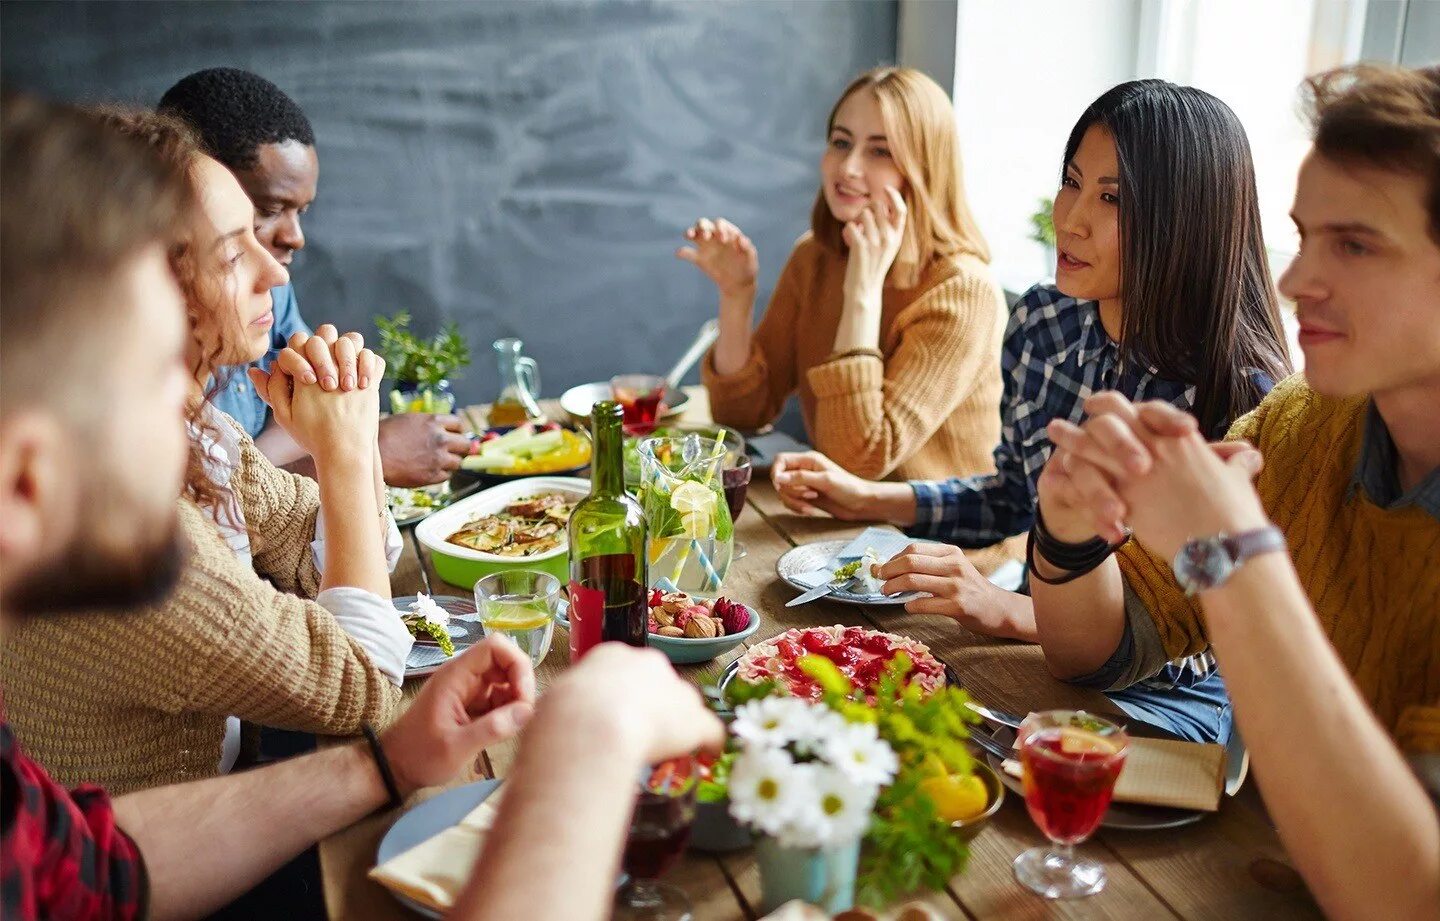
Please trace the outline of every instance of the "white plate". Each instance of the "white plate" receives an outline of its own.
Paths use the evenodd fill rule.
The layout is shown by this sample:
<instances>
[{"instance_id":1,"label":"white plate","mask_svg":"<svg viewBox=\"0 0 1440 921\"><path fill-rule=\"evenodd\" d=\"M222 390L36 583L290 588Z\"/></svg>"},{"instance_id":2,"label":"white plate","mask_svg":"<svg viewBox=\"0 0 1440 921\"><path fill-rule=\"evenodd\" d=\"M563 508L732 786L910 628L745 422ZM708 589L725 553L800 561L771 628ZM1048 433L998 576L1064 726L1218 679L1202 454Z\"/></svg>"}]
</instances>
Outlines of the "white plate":
<instances>
[{"instance_id":1,"label":"white plate","mask_svg":"<svg viewBox=\"0 0 1440 921\"><path fill-rule=\"evenodd\" d=\"M521 558L482 552L449 543L446 538L474 518L497 512L512 501L546 492L560 492L580 499L590 493L590 481L581 478L536 476L509 481L482 491L431 514L416 526L415 536L422 545L432 552L463 560L515 565L522 561L527 565L568 552L568 542L563 539L559 546L545 553Z\"/></svg>"},{"instance_id":2,"label":"white plate","mask_svg":"<svg viewBox=\"0 0 1440 921\"><path fill-rule=\"evenodd\" d=\"M612 391L608 381L578 385L566 391L560 398L560 406L571 416L580 419L588 417L595 402L612 399ZM670 418L682 412L690 398L683 390L668 388L663 401L665 409L660 415L661 418Z\"/></svg>"},{"instance_id":3,"label":"white plate","mask_svg":"<svg viewBox=\"0 0 1440 921\"><path fill-rule=\"evenodd\" d=\"M777 573L781 579L802 592L809 591L812 587L795 580L798 575L827 567L837 554L849 544L849 540L829 540L800 545L786 552L777 563ZM875 607L901 605L925 596L918 591L893 595L865 595L834 591L828 595L815 600L833 600L840 603L865 607Z\"/></svg>"},{"instance_id":4,"label":"white plate","mask_svg":"<svg viewBox=\"0 0 1440 921\"><path fill-rule=\"evenodd\" d=\"M496 791L501 782L494 780L481 780L448 790L415 806L400 816L383 837L377 851L376 862L377 866L420 844L456 824ZM391 891L391 895L408 908L428 918L439 919L443 917L440 913L404 895Z\"/></svg>"}]
</instances>

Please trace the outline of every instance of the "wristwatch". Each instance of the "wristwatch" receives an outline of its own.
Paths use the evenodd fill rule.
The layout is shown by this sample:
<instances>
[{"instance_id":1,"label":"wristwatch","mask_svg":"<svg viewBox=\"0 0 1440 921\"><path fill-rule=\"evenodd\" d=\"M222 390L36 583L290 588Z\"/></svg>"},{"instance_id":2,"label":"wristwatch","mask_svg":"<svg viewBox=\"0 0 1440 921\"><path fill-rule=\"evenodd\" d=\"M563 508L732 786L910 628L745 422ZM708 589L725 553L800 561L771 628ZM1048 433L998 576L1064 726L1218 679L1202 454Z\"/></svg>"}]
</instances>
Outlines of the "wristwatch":
<instances>
[{"instance_id":1,"label":"wristwatch","mask_svg":"<svg viewBox=\"0 0 1440 921\"><path fill-rule=\"evenodd\" d=\"M1192 539L1185 543L1173 559L1172 568L1178 582L1189 596L1216 588L1225 583L1245 561L1260 554L1288 550L1285 538L1281 530L1272 525L1232 535L1222 533L1213 537Z\"/></svg>"}]
</instances>

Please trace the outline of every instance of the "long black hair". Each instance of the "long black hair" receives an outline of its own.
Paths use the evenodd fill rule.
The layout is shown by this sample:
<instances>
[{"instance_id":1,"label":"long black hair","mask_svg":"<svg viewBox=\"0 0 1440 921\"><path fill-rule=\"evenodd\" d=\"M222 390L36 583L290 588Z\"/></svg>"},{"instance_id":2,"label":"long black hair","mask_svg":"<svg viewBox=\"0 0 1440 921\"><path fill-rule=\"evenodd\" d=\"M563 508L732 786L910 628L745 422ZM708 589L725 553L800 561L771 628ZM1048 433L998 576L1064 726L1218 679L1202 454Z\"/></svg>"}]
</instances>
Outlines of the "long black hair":
<instances>
[{"instance_id":1,"label":"long black hair","mask_svg":"<svg viewBox=\"0 0 1440 921\"><path fill-rule=\"evenodd\" d=\"M1088 128L1099 124L1113 137L1119 166L1122 327L1120 349L1122 366L1138 363L1155 368L1164 377L1196 386L1194 413L1207 433L1222 433L1232 420L1252 409L1265 396L1257 372L1275 383L1291 371L1263 239L1252 157L1244 128L1228 105L1202 90L1158 80L1138 80L1109 89L1086 109L1069 136L1062 166L1071 162Z\"/></svg>"}]
</instances>

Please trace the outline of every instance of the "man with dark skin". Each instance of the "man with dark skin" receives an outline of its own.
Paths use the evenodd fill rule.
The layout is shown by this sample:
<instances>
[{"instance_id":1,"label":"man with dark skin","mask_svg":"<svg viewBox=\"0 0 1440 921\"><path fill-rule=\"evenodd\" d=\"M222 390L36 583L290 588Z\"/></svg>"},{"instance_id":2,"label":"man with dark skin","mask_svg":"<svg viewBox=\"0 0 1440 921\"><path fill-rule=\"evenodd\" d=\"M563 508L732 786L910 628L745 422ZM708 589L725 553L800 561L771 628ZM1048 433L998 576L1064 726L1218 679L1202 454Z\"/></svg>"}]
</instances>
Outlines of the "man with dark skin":
<instances>
[{"instance_id":1,"label":"man with dark skin","mask_svg":"<svg viewBox=\"0 0 1440 921\"><path fill-rule=\"evenodd\" d=\"M163 95L158 108L183 119L195 128L207 150L232 171L256 207L256 237L287 269L306 243L301 220L317 196L319 163L312 126L296 103L274 84L255 74L232 68L211 68L186 76ZM385 480L391 486L416 487L441 483L455 470L470 447L457 416L410 413L381 419L379 441ZM313 461L274 423L243 369L235 369L213 398L216 406L238 420L270 460L291 470L313 476ZM294 334L311 332L298 310L292 285L275 288L272 350L258 365L266 370ZM326 390L345 386L345 381L321 381Z\"/></svg>"}]
</instances>

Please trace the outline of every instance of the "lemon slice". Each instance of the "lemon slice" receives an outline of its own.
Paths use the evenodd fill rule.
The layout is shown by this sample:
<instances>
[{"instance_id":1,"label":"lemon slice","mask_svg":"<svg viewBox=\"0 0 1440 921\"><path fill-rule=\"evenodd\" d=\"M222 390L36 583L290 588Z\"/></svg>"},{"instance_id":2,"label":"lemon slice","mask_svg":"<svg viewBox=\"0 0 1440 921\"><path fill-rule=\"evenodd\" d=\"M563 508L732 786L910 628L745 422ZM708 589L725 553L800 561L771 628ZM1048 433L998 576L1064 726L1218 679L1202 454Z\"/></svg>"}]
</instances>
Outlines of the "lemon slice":
<instances>
[{"instance_id":1,"label":"lemon slice","mask_svg":"<svg viewBox=\"0 0 1440 921\"><path fill-rule=\"evenodd\" d=\"M929 777L919 783L920 789L932 800L939 818L946 822L967 821L984 812L988 804L989 793L980 777L972 775L966 776L949 775L940 777Z\"/></svg>"},{"instance_id":2,"label":"lemon slice","mask_svg":"<svg viewBox=\"0 0 1440 921\"><path fill-rule=\"evenodd\" d=\"M683 515L703 514L708 515L713 511L716 500L714 491L698 482L686 481L673 491L670 502L671 508Z\"/></svg>"},{"instance_id":3,"label":"lemon slice","mask_svg":"<svg viewBox=\"0 0 1440 921\"><path fill-rule=\"evenodd\" d=\"M495 629L515 631L536 629L544 626L550 618L549 612L519 605L508 605L504 606L491 606L482 615L482 622L487 627Z\"/></svg>"},{"instance_id":4,"label":"lemon slice","mask_svg":"<svg viewBox=\"0 0 1440 921\"><path fill-rule=\"evenodd\" d=\"M1114 755L1119 748L1110 741L1090 731L1065 726L1060 731L1061 752L1068 755L1080 755L1091 754L1105 756Z\"/></svg>"},{"instance_id":5,"label":"lemon slice","mask_svg":"<svg viewBox=\"0 0 1440 921\"><path fill-rule=\"evenodd\" d=\"M713 516L706 512L693 512L680 515L684 536L697 539L711 536L715 529Z\"/></svg>"}]
</instances>

